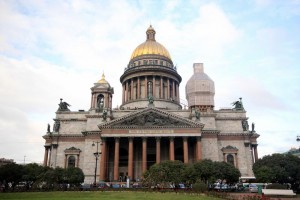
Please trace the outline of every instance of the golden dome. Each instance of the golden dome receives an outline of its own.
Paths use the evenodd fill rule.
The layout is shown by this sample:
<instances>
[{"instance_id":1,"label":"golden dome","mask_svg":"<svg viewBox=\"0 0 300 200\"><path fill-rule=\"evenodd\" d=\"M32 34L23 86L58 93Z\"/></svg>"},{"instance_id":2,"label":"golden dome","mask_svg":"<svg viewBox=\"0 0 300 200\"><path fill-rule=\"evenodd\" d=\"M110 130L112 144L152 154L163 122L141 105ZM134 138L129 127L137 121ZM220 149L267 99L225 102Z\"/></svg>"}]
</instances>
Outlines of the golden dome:
<instances>
[{"instance_id":1,"label":"golden dome","mask_svg":"<svg viewBox=\"0 0 300 200\"><path fill-rule=\"evenodd\" d=\"M132 59L142 55L158 55L166 57L170 59L171 61L171 57L167 49L162 45L155 40L155 33L156 33L152 26L150 25L146 32L147 38L147 40L143 43L138 46L133 52L130 59Z\"/></svg>"},{"instance_id":2,"label":"golden dome","mask_svg":"<svg viewBox=\"0 0 300 200\"><path fill-rule=\"evenodd\" d=\"M103 83L101 84L105 83L109 83L105 80L105 76L103 72L102 77L97 83Z\"/></svg>"}]
</instances>

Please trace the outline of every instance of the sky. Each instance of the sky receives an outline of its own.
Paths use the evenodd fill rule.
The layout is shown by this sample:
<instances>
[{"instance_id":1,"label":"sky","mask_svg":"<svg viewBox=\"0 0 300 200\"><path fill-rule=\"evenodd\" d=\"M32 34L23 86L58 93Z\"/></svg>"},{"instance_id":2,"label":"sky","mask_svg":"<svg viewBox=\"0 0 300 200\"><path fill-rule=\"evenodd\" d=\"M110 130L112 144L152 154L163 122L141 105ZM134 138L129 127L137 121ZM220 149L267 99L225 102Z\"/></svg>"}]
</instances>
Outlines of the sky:
<instances>
[{"instance_id":1,"label":"sky","mask_svg":"<svg viewBox=\"0 0 300 200\"><path fill-rule=\"evenodd\" d=\"M107 81L114 87L113 108L121 104L121 84L119 79L128 63L133 50L146 39L146 31L151 23L156 31L156 40L167 48L171 55L173 62L177 67L177 71L182 77L180 88L181 99L185 100L185 84L193 73L193 63L204 63L204 71L215 81L215 109L231 107L231 103L242 97L244 106L250 123L254 122L256 132L261 135L258 139L258 153L260 157L274 153L283 153L294 147L299 148L296 138L300 133L300 85L300 0L283 1L279 0L222 0L218 1L194 0L97 0L93 1L69 0L25 0L21 1L7 0L0 0L0 158L14 159L16 163L42 162L44 153L44 140L42 136L46 134L48 122L52 127L60 98L69 103L73 112L80 109L89 110L91 94L90 88L100 79L103 72Z\"/></svg>"}]
</instances>

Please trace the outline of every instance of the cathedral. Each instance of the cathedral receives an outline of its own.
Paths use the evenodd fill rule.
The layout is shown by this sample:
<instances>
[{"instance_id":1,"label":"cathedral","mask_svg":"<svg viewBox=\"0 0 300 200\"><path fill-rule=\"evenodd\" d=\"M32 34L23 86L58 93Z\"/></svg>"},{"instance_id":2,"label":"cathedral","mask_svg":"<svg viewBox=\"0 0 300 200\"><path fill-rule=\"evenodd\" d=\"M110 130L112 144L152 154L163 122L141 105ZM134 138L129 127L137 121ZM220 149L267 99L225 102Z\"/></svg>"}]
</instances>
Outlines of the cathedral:
<instances>
[{"instance_id":1,"label":"cathedral","mask_svg":"<svg viewBox=\"0 0 300 200\"><path fill-rule=\"evenodd\" d=\"M91 101L89 110L70 111L68 103L61 99L54 120L53 131L48 124L47 133L43 136L45 143L44 166L65 168L72 167L78 167L82 169L85 175L85 183L95 183L101 181L109 182L116 181L122 182L128 179L135 181L142 180L143 174L151 165L168 160L179 160L185 163L192 163L205 159L210 159L214 161L222 161L230 163L240 170L242 177L253 177L252 167L254 162L258 159L257 142L258 135L253 125L249 128L248 119L241 98L233 103L232 108L216 110L214 106L214 98L215 92L214 81L206 74L202 63L193 63L194 72L185 85L185 94L188 106L181 105L179 89L182 79L175 66L167 49L156 40L154 27L150 26L146 32L146 40L135 48L120 80L122 87L122 106L113 109L112 101L114 89L105 78L104 73L100 80L91 87Z\"/></svg>"}]
</instances>

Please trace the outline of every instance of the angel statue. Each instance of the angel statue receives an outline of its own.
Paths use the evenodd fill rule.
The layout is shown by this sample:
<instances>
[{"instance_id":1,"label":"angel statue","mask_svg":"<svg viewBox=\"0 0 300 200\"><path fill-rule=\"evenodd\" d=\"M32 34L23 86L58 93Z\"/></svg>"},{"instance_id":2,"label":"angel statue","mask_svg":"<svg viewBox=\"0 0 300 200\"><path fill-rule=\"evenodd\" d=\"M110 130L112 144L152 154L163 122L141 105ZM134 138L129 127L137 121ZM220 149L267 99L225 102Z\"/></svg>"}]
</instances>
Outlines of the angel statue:
<instances>
[{"instance_id":1,"label":"angel statue","mask_svg":"<svg viewBox=\"0 0 300 200\"><path fill-rule=\"evenodd\" d=\"M234 109L239 110L244 110L244 108L242 102L242 98L238 98L240 99L240 101L236 101L231 104L234 106Z\"/></svg>"},{"instance_id":2,"label":"angel statue","mask_svg":"<svg viewBox=\"0 0 300 200\"><path fill-rule=\"evenodd\" d=\"M61 97L60 102L58 105L59 105L58 111L70 111L68 107L71 106L71 105L66 102L61 101L63 100Z\"/></svg>"}]
</instances>

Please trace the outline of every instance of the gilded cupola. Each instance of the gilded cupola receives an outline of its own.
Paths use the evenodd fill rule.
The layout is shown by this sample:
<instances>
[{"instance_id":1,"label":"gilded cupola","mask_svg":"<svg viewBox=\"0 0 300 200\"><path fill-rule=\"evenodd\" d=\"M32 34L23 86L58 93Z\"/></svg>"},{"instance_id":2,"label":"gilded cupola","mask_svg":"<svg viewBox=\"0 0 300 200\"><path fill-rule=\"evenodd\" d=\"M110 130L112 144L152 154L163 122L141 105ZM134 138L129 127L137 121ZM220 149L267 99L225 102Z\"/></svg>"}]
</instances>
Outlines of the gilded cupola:
<instances>
[{"instance_id":1,"label":"gilded cupola","mask_svg":"<svg viewBox=\"0 0 300 200\"><path fill-rule=\"evenodd\" d=\"M150 25L146 32L146 41L138 46L133 52L130 59L132 60L133 59L140 56L145 55L157 55L165 57L171 60L171 57L168 51L162 44L158 43L155 39L155 35L156 33L152 26Z\"/></svg>"}]
</instances>

